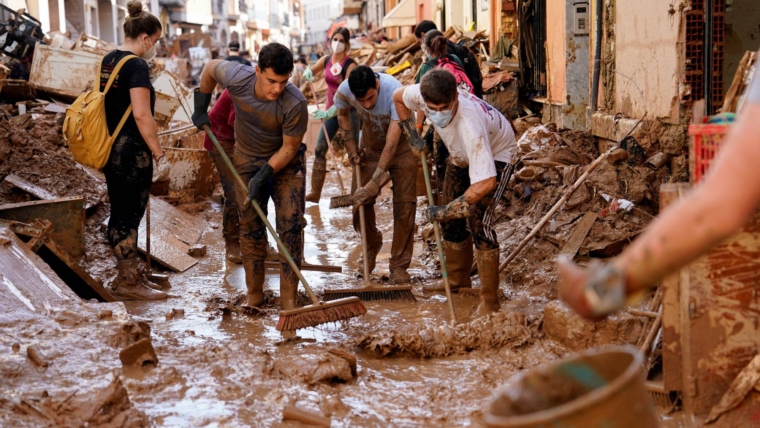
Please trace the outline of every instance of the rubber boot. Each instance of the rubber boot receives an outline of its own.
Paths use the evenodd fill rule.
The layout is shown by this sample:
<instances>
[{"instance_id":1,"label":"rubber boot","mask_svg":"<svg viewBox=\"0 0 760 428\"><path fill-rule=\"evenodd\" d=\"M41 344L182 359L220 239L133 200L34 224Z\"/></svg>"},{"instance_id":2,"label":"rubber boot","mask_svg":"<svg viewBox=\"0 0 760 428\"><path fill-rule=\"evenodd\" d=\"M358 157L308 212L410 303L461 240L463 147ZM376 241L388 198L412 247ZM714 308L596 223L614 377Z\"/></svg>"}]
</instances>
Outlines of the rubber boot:
<instances>
[{"instance_id":1,"label":"rubber boot","mask_svg":"<svg viewBox=\"0 0 760 428\"><path fill-rule=\"evenodd\" d=\"M473 260L473 249L472 238L471 236L461 243L456 243L448 241L443 241L443 246L446 263L448 277L451 290L456 290L460 288L470 288L472 285L470 276ZM442 292L446 290L443 281L423 286L423 290L429 292Z\"/></svg>"},{"instance_id":2,"label":"rubber boot","mask_svg":"<svg viewBox=\"0 0 760 428\"><path fill-rule=\"evenodd\" d=\"M412 280L406 269L400 268L391 268L390 271L389 280L390 284L396 285L407 284Z\"/></svg>"},{"instance_id":3,"label":"rubber boot","mask_svg":"<svg viewBox=\"0 0 760 428\"><path fill-rule=\"evenodd\" d=\"M230 239L225 241L226 259L230 262L235 264L239 264L243 263L240 244L239 240L235 239Z\"/></svg>"},{"instance_id":4,"label":"rubber boot","mask_svg":"<svg viewBox=\"0 0 760 428\"><path fill-rule=\"evenodd\" d=\"M111 283L114 296L122 300L162 300L168 297L166 293L148 288L143 285L137 257L127 259L119 259L117 263L118 273L114 280Z\"/></svg>"},{"instance_id":5,"label":"rubber boot","mask_svg":"<svg viewBox=\"0 0 760 428\"><path fill-rule=\"evenodd\" d=\"M315 158L311 178L311 192L306 195L305 200L309 202L319 202L326 175L326 159L320 158Z\"/></svg>"},{"instance_id":6,"label":"rubber boot","mask_svg":"<svg viewBox=\"0 0 760 428\"><path fill-rule=\"evenodd\" d=\"M484 251L476 250L476 258L478 266L478 271L481 282L480 294L481 302L477 309L476 316L481 317L496 312L500 309L500 304L498 299L499 277L499 249L493 249Z\"/></svg>"},{"instance_id":7,"label":"rubber boot","mask_svg":"<svg viewBox=\"0 0 760 428\"><path fill-rule=\"evenodd\" d=\"M265 277L264 261L254 261L252 262L244 262L243 265L245 273L245 279L247 291L246 307L260 307L264 302L264 297L263 288Z\"/></svg>"}]
</instances>

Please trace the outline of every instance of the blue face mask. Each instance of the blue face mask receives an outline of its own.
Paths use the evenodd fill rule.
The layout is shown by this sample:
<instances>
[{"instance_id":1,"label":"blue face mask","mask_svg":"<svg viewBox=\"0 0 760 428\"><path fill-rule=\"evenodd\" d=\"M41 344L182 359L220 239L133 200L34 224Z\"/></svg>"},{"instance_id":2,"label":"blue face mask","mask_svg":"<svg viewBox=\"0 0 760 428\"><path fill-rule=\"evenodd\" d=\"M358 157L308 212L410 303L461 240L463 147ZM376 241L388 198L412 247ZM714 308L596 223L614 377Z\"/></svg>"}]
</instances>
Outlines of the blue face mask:
<instances>
[{"instance_id":1,"label":"blue face mask","mask_svg":"<svg viewBox=\"0 0 760 428\"><path fill-rule=\"evenodd\" d=\"M440 128L444 128L451 122L453 113L453 109L448 110L440 111L427 111L428 117L435 126Z\"/></svg>"}]
</instances>

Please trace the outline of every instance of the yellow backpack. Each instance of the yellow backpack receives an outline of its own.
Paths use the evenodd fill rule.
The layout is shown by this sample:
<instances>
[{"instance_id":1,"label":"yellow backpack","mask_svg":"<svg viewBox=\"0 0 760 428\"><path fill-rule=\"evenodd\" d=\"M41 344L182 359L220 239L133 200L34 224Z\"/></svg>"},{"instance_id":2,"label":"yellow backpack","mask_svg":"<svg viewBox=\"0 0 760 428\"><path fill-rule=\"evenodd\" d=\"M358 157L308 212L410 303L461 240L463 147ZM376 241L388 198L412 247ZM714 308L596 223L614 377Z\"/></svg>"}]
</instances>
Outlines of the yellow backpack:
<instances>
[{"instance_id":1,"label":"yellow backpack","mask_svg":"<svg viewBox=\"0 0 760 428\"><path fill-rule=\"evenodd\" d=\"M65 117L62 129L64 137L75 160L81 164L99 169L103 168L107 162L114 141L132 111L131 104L126 110L113 135L109 135L105 109L105 97L123 65L129 60L137 57L133 55L128 55L120 60L114 69L103 92L99 91L102 62L98 67L98 72L91 91L86 91L79 96L71 106L66 109Z\"/></svg>"}]
</instances>

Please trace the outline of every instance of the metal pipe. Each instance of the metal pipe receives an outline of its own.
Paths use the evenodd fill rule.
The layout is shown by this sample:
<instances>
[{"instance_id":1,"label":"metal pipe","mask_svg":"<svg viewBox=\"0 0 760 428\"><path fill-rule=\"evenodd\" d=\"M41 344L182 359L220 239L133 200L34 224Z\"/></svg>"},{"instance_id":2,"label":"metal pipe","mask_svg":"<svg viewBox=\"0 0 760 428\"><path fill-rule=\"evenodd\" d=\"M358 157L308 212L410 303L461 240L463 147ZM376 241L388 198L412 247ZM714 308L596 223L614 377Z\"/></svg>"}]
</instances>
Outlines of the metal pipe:
<instances>
[{"instance_id":1,"label":"metal pipe","mask_svg":"<svg viewBox=\"0 0 760 428\"><path fill-rule=\"evenodd\" d=\"M597 111L599 91L602 47L602 43L603 5L604 0L596 0L596 20L595 43L594 64L592 85L591 112L593 113Z\"/></svg>"}]
</instances>

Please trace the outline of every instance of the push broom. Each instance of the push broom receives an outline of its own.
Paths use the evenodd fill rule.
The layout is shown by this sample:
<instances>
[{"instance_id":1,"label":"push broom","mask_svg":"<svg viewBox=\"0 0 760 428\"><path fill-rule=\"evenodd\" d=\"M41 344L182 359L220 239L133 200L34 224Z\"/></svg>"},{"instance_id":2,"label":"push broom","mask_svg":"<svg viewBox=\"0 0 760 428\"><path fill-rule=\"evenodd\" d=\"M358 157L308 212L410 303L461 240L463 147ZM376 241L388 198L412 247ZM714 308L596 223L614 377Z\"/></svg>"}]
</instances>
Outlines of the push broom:
<instances>
[{"instance_id":1,"label":"push broom","mask_svg":"<svg viewBox=\"0 0 760 428\"><path fill-rule=\"evenodd\" d=\"M246 201L249 201L277 243L281 255L284 255L291 268L296 274L309 295L312 304L298 308L280 311L280 316L276 329L280 331L294 331L299 329L342 320L346 320L366 313L366 309L359 297L350 297L327 302L320 302L309 285L264 213L256 201L248 198L247 187L220 145L208 126L206 125L204 130L246 194L246 200L239 203L243 205Z\"/></svg>"},{"instance_id":2,"label":"push broom","mask_svg":"<svg viewBox=\"0 0 760 428\"><path fill-rule=\"evenodd\" d=\"M336 164L338 164L335 171L340 185L342 195L331 198L329 209L345 207L352 205L352 195L346 193L342 177L339 170L339 163L336 158ZM323 134L330 150L335 154L334 150L323 119L321 119L321 126ZM309 82L310 87L315 106L319 109L319 103L314 88L313 84Z\"/></svg>"},{"instance_id":3,"label":"push broom","mask_svg":"<svg viewBox=\"0 0 760 428\"><path fill-rule=\"evenodd\" d=\"M446 262L443 249L439 222L435 219L433 222L438 253L447 301L450 312L452 325L456 325L456 319L447 272ZM428 203L431 204L434 202L431 182L426 155L423 151L420 155L427 193L428 199Z\"/></svg>"},{"instance_id":4,"label":"push broom","mask_svg":"<svg viewBox=\"0 0 760 428\"><path fill-rule=\"evenodd\" d=\"M324 295L325 300L331 300L354 296L359 298L363 301L378 300L401 300L416 301L410 286L385 286L371 282L369 273L369 264L367 250L368 246L367 244L365 220L365 205L360 205L359 210L363 258L364 286L359 288L347 289L325 290ZM354 168L358 187L362 182L361 177L360 167L355 164Z\"/></svg>"}]
</instances>

